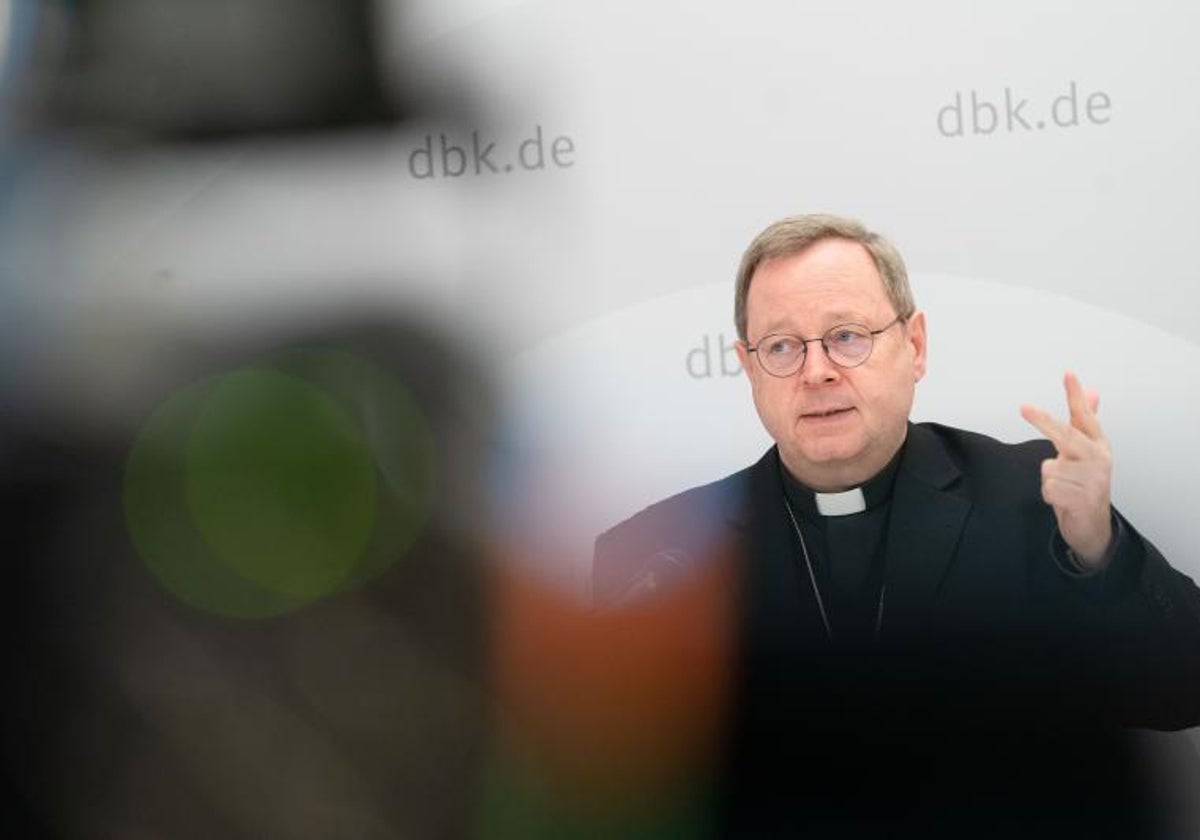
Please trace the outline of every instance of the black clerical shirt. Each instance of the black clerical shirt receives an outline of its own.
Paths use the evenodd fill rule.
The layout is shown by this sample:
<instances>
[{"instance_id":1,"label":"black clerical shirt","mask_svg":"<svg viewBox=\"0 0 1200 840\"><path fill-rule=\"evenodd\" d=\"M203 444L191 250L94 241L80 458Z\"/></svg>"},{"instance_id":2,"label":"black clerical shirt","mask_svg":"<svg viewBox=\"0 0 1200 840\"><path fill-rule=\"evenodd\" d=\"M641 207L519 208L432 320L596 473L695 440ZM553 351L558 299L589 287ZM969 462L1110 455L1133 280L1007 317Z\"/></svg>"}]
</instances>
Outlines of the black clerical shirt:
<instances>
[{"instance_id":1,"label":"black clerical shirt","mask_svg":"<svg viewBox=\"0 0 1200 840\"><path fill-rule=\"evenodd\" d=\"M803 537L803 545L794 533L792 539L798 578L809 591L801 596L820 600L826 613L834 642L857 645L872 640L887 608L884 587L885 541L890 513L892 489L903 451L903 446L885 467L861 487L866 507L860 512L827 516L819 511L816 492L796 480L781 464L783 488ZM812 579L806 564L812 563ZM812 592L814 580L819 594Z\"/></svg>"}]
</instances>

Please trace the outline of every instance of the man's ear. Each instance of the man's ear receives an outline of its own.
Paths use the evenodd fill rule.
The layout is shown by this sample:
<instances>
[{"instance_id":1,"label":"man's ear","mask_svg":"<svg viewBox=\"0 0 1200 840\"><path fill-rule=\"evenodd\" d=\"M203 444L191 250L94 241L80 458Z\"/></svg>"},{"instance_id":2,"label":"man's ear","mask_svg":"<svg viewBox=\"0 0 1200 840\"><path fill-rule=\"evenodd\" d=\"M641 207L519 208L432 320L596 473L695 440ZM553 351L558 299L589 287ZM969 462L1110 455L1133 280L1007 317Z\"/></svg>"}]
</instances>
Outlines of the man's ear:
<instances>
[{"instance_id":1,"label":"man's ear","mask_svg":"<svg viewBox=\"0 0 1200 840\"><path fill-rule=\"evenodd\" d=\"M925 312L917 310L907 321L907 339L913 350L914 381L920 381L926 373L927 351L927 336Z\"/></svg>"},{"instance_id":2,"label":"man's ear","mask_svg":"<svg viewBox=\"0 0 1200 840\"><path fill-rule=\"evenodd\" d=\"M740 339L735 342L736 353L742 368L749 380L753 381L754 370L752 366L754 363L748 348L748 343Z\"/></svg>"}]
</instances>

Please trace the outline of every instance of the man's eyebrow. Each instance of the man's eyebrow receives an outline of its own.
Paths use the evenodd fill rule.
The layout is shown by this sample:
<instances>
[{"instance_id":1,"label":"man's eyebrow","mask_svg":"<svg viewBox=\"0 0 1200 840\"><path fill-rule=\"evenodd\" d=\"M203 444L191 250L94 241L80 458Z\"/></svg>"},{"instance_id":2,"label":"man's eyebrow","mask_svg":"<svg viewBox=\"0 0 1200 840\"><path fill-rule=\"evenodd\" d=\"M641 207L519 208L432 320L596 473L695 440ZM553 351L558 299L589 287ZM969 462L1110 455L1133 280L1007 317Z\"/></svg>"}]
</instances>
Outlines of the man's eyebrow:
<instances>
[{"instance_id":1,"label":"man's eyebrow","mask_svg":"<svg viewBox=\"0 0 1200 840\"><path fill-rule=\"evenodd\" d=\"M778 318L768 322L763 332L763 335L769 335L778 332L793 330L790 319L786 318Z\"/></svg>"},{"instance_id":2,"label":"man's eyebrow","mask_svg":"<svg viewBox=\"0 0 1200 840\"><path fill-rule=\"evenodd\" d=\"M864 313L857 311L845 310L841 310L828 314L830 326L836 326L847 323L856 323L863 324L869 319Z\"/></svg>"}]
</instances>

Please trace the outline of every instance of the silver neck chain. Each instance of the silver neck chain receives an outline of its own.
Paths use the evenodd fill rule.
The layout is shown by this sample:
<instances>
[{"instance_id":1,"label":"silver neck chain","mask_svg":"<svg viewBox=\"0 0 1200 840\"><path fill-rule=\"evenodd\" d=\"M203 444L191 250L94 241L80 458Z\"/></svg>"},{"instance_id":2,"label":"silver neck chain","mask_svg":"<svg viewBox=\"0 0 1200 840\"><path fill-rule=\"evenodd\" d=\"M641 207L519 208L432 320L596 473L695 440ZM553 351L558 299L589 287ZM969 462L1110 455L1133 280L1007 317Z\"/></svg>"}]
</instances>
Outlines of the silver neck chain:
<instances>
[{"instance_id":1,"label":"silver neck chain","mask_svg":"<svg viewBox=\"0 0 1200 840\"><path fill-rule=\"evenodd\" d=\"M829 640L833 641L833 633L821 592L817 582L806 543L794 512L785 492L782 497L792 526L800 545L805 565L825 631ZM875 622L874 635L878 638L882 624L884 597L886 589L886 581L881 582Z\"/></svg>"}]
</instances>

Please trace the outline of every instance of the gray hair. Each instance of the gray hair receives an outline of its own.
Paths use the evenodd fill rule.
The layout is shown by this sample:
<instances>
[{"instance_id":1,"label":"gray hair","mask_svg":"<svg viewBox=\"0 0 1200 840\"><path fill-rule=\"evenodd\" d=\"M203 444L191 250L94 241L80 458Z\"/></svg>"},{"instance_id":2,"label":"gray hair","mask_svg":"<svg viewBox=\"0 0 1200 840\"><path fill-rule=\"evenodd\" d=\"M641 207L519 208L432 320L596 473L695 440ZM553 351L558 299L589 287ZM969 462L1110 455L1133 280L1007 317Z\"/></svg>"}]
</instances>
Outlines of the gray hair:
<instances>
[{"instance_id":1,"label":"gray hair","mask_svg":"<svg viewBox=\"0 0 1200 840\"><path fill-rule=\"evenodd\" d=\"M871 255L880 274L885 290L899 317L906 320L916 310L903 259L894 245L882 236L869 230L858 220L827 214L811 214L785 218L770 225L754 239L744 253L738 270L735 297L735 322L738 334L743 341L747 340L747 298L752 277L762 263L775 258L797 254L825 239L843 239L861 243Z\"/></svg>"}]
</instances>

